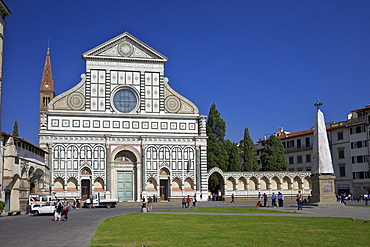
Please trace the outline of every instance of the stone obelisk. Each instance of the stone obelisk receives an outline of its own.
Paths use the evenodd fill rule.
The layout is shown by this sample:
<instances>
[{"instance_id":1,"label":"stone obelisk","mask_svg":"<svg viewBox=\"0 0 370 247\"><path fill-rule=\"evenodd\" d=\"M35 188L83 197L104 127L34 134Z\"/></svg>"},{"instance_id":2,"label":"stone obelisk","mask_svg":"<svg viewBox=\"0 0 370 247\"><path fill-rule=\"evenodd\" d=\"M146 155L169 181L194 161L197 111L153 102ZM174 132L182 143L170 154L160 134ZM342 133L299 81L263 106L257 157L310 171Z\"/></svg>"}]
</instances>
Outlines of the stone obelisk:
<instances>
[{"instance_id":1,"label":"stone obelisk","mask_svg":"<svg viewBox=\"0 0 370 247\"><path fill-rule=\"evenodd\" d=\"M332 160L330 150L326 129L325 121L324 116L320 109L322 103L318 100L314 105L318 108L315 116L313 148L312 157L311 179L312 185L312 203L320 205L334 205L338 204L336 200L335 191L335 187L334 182L335 178Z\"/></svg>"}]
</instances>

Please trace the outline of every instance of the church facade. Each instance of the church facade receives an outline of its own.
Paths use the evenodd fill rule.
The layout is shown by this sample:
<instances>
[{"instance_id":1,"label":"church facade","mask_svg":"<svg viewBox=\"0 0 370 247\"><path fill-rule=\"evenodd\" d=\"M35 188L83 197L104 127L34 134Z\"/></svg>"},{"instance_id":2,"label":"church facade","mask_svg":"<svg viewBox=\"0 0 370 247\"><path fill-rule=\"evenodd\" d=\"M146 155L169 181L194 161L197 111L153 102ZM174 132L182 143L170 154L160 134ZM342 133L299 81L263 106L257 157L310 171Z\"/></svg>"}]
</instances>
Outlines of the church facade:
<instances>
[{"instance_id":1,"label":"church facade","mask_svg":"<svg viewBox=\"0 0 370 247\"><path fill-rule=\"evenodd\" d=\"M198 109L194 104L171 88L163 70L167 58L130 34L126 32L82 54L83 59L86 63L86 72L81 75L81 80L71 89L55 97L49 50L47 54L40 89L40 107L39 146L48 152L46 159L51 171L51 190L55 192L57 197L78 198L84 199L95 191L123 201L140 201L143 196L157 195L163 200L178 199L188 195L208 196L206 116L199 114Z\"/></svg>"}]
</instances>

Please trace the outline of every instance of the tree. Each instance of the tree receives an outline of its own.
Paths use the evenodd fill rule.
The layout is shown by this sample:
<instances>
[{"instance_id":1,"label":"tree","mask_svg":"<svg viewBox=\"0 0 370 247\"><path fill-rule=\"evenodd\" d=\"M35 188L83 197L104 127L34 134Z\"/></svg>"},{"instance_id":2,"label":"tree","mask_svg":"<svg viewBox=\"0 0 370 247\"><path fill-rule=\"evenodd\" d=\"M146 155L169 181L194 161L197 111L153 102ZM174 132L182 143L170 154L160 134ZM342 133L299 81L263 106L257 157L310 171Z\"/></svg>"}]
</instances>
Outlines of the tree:
<instances>
[{"instance_id":1,"label":"tree","mask_svg":"<svg viewBox=\"0 0 370 247\"><path fill-rule=\"evenodd\" d=\"M206 132L208 136L207 150L208 168L209 169L213 167L219 167L221 170L226 171L227 153L224 142L224 138L226 130L226 125L225 121L221 118L220 114L217 110L215 104L213 103L210 109L207 121L206 128Z\"/></svg>"},{"instance_id":2,"label":"tree","mask_svg":"<svg viewBox=\"0 0 370 247\"><path fill-rule=\"evenodd\" d=\"M285 153L283 145L280 139L274 135L271 135L266 142L266 149L262 154L261 156L262 168L261 170L268 171L286 171L288 166L288 165L285 158Z\"/></svg>"},{"instance_id":3,"label":"tree","mask_svg":"<svg viewBox=\"0 0 370 247\"><path fill-rule=\"evenodd\" d=\"M237 145L229 140L227 140L226 142L225 140L225 145L228 156L227 163L226 165L227 169L226 171L240 171L240 156L239 151Z\"/></svg>"},{"instance_id":4,"label":"tree","mask_svg":"<svg viewBox=\"0 0 370 247\"><path fill-rule=\"evenodd\" d=\"M258 159L254 144L250 136L248 128L245 128L244 133L244 139L240 141L240 149L242 164L242 171L257 171L258 169L258 165L257 161Z\"/></svg>"},{"instance_id":5,"label":"tree","mask_svg":"<svg viewBox=\"0 0 370 247\"><path fill-rule=\"evenodd\" d=\"M18 124L16 120L14 123L13 130L13 131L12 135L18 137L19 137L18 128Z\"/></svg>"}]
</instances>

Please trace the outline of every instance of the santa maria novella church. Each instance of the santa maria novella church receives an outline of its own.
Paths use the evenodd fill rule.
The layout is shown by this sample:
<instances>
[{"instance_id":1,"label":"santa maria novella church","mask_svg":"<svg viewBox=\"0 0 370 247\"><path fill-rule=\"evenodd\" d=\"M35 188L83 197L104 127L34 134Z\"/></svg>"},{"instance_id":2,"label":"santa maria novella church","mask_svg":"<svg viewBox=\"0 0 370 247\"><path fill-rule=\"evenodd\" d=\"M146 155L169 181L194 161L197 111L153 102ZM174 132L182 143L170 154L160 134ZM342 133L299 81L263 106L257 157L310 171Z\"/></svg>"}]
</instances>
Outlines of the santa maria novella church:
<instances>
[{"instance_id":1,"label":"santa maria novella church","mask_svg":"<svg viewBox=\"0 0 370 247\"><path fill-rule=\"evenodd\" d=\"M170 87L168 78L165 77L164 68L167 58L130 34L126 32L86 52L82 56L86 64L86 71L72 89L55 96L49 49L46 57L40 90L40 107L39 146L49 152L47 162L51 171L51 190L55 192L57 197L78 198L84 199L94 192L99 192L122 201L140 201L142 197L157 195L161 200L179 199L190 194L204 197L208 196L206 116L199 115L198 108L190 101Z\"/></svg>"}]
</instances>

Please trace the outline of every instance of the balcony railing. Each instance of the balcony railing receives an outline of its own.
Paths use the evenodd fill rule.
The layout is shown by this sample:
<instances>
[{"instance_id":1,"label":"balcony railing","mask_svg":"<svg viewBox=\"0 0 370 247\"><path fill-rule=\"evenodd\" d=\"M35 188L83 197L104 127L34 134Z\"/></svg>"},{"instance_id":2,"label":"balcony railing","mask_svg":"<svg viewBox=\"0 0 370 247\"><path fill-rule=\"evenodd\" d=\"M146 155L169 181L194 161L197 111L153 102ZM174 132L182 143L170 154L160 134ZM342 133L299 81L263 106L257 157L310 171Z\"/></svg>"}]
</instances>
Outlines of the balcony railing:
<instances>
[{"instance_id":1,"label":"balcony railing","mask_svg":"<svg viewBox=\"0 0 370 247\"><path fill-rule=\"evenodd\" d=\"M366 116L362 116L364 117L353 118L348 120L348 124L353 124L361 122L366 122Z\"/></svg>"}]
</instances>

